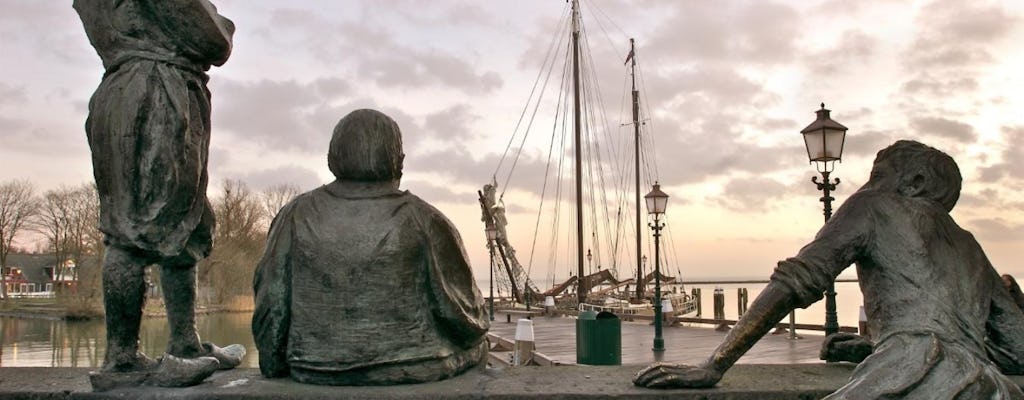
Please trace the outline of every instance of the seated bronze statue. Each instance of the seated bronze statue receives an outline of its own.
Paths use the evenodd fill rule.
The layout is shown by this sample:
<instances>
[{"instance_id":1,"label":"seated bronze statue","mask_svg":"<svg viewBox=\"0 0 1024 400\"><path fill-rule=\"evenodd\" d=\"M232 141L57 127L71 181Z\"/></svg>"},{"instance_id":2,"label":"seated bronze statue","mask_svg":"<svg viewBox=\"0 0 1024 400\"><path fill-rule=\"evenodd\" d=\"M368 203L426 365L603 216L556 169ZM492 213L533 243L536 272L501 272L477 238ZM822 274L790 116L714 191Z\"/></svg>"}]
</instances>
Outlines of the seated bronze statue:
<instances>
[{"instance_id":1,"label":"seated bronze statue","mask_svg":"<svg viewBox=\"0 0 1024 400\"><path fill-rule=\"evenodd\" d=\"M636 385L655 388L712 387L739 358L795 307L806 307L821 299L825 287L850 265L855 263L871 332L875 338L874 349L854 371L850 381L827 399L878 399L903 398L952 399L1024 399L1021 389L1003 375L1024 373L1024 316L971 233L959 227L949 214L960 195L961 177L954 159L935 149L913 141L900 141L878 153L868 182L849 198L813 240L794 257L779 263L768 285L708 360L698 366L655 364L641 370L633 380Z\"/></svg>"},{"instance_id":2,"label":"seated bronze statue","mask_svg":"<svg viewBox=\"0 0 1024 400\"><path fill-rule=\"evenodd\" d=\"M434 381L454 376L482 363L488 354L485 334L490 326L458 232L445 216L415 195L399 189L404 155L399 127L391 118L374 110L358 110L343 118L335 128L328 154L328 165L337 180L296 198L279 212L271 226L266 250L256 269L254 285L256 309L251 323L263 376L291 378L300 382L331 385L385 385Z\"/></svg>"}]
</instances>

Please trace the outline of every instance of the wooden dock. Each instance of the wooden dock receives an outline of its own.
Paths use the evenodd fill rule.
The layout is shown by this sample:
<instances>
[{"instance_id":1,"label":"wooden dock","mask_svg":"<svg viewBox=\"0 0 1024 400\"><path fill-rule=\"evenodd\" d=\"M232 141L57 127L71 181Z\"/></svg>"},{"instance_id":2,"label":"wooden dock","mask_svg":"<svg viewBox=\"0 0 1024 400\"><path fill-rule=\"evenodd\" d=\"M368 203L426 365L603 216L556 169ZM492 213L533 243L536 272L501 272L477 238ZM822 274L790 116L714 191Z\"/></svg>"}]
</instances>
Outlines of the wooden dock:
<instances>
[{"instance_id":1,"label":"wooden dock","mask_svg":"<svg viewBox=\"0 0 1024 400\"><path fill-rule=\"evenodd\" d=\"M821 343L824 338L822 333L807 333L800 331L802 339L790 340L788 334L766 335L737 363L758 364L822 363L818 358ZM727 332L718 332L706 324L684 324L677 326L666 326L663 330L666 351L661 361L694 364L704 361L723 340ZM536 351L561 364L576 364L575 318L534 316L533 321ZM622 339L622 364L644 364L656 361L652 348L654 327L648 322L623 322L621 327ZM497 311L489 332L504 339L514 340L517 317L513 316L511 323L507 323L505 315Z\"/></svg>"}]
</instances>

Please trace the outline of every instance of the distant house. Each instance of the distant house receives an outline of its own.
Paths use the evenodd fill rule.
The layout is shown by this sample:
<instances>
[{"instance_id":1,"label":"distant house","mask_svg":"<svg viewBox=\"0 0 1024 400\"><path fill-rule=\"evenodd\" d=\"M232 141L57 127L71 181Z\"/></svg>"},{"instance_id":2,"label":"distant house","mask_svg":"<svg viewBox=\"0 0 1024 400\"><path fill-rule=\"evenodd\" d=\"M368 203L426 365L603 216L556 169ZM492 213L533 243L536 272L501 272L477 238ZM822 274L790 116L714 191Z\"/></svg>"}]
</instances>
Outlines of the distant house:
<instances>
[{"instance_id":1,"label":"distant house","mask_svg":"<svg viewBox=\"0 0 1024 400\"><path fill-rule=\"evenodd\" d=\"M11 297L53 297L56 290L72 289L77 288L78 278L77 266L71 261L64 262L64 268L57 268L57 262L54 254L9 254L7 262L8 266L1 271L5 278L6 293Z\"/></svg>"}]
</instances>

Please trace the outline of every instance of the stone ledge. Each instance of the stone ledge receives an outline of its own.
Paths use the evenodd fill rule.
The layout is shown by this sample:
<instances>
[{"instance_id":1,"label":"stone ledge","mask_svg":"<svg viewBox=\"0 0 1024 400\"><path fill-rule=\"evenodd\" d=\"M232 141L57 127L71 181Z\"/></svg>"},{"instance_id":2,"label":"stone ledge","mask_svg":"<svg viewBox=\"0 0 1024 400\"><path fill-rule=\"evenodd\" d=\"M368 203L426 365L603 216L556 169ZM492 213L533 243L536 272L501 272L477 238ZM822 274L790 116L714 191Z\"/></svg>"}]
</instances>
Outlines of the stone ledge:
<instances>
[{"instance_id":1,"label":"stone ledge","mask_svg":"<svg viewBox=\"0 0 1024 400\"><path fill-rule=\"evenodd\" d=\"M275 399L391 399L410 400L448 398L453 399L477 399L482 398L505 399L654 399L658 398L689 399L818 399L844 385L854 367L850 364L794 364L778 365L740 364L734 367L714 389L651 390L632 386L630 379L641 365L600 367L590 366L528 367L472 371L450 380L426 384L383 387L336 387L299 384L287 379L266 380L254 368L219 372L199 386L178 389L142 388L93 393L88 384L88 368L0 368L0 399L227 399L250 400ZM1024 385L1024 376L1012 376L1017 385Z\"/></svg>"}]
</instances>

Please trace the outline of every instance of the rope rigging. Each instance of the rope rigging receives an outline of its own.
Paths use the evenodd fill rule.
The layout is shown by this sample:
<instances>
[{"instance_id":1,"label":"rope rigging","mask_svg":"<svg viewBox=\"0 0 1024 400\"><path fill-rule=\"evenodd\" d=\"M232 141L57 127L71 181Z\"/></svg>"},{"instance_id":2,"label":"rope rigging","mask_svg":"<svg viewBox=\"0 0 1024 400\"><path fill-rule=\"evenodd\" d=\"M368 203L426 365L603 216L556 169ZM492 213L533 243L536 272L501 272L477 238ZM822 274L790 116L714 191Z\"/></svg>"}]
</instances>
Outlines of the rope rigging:
<instances>
[{"instance_id":1,"label":"rope rigging","mask_svg":"<svg viewBox=\"0 0 1024 400\"><path fill-rule=\"evenodd\" d=\"M579 50L579 94L581 102L578 122L573 119L573 44L568 39L574 16L568 5L563 12L528 97L516 123L512 135L492 175L493 185L498 193L489 207L499 207L504 211L504 198L526 150L536 145L529 138L532 125L548 119L551 127L539 190L533 235L525 265L519 265L502 225L502 239L497 246L506 246L514 262L496 260L492 251L492 274L508 294L514 294L517 286L536 291L531 278L534 266L546 269L544 276L548 287L560 283L562 276L579 281L577 266L589 274L608 269L617 280L621 266L631 276L637 269L631 257L636 256L633 225L637 222L631 211L637 203L631 198L637 189L630 177L638 168L648 189L657 179L654 135L650 134L649 112L642 70L634 70L640 81L639 91L644 93L637 122L617 124L618 129L611 129L605 112L606 108L599 84L598 65L615 65L611 62L596 63L588 37L588 25L578 9ZM596 4L590 4L596 12L593 19L613 50L622 55L599 16L621 31ZM574 196L580 196L580 217L584 235L578 240L570 226L577 220L562 217L562 210L576 211ZM679 262L669 263L670 258L678 259L670 229L665 230L668 250L661 253L664 267L675 265L675 272L679 275ZM622 134L623 127L632 127L639 124L639 168L634 167L634 133ZM577 173L573 169L575 146L579 146L580 178L583 186L578 190L570 184ZM555 101L544 100L553 77L558 84ZM584 241L583 251L588 254L585 265L577 265L579 240ZM652 235L644 234L641 243L649 255L653 246ZM580 144L573 144L573 122L581 126ZM495 271L510 264L521 271L507 273ZM553 116L546 117L542 109L555 109ZM558 59L563 61L559 78L556 68ZM625 100L620 100L620 116L625 112ZM635 63L639 55L631 48L630 55ZM507 168L500 186L496 177L501 174Z\"/></svg>"}]
</instances>

